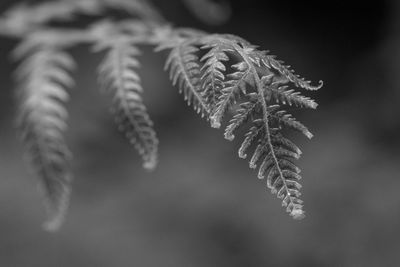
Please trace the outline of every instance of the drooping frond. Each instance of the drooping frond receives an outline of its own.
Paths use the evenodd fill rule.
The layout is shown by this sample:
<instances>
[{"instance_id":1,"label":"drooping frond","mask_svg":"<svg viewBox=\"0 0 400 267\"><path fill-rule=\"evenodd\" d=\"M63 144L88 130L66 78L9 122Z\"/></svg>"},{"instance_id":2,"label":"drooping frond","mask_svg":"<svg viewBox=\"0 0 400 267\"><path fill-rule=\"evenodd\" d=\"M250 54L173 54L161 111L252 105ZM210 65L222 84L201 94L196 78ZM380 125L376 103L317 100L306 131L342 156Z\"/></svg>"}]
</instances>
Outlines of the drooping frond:
<instances>
[{"instance_id":1,"label":"drooping frond","mask_svg":"<svg viewBox=\"0 0 400 267\"><path fill-rule=\"evenodd\" d=\"M202 94L201 73L201 69L198 55L199 49L191 42L186 42L184 41L177 44L170 52L165 65L165 70L169 70L169 76L174 86L178 85L180 93L183 93L188 105L193 105L194 110L202 116L208 116L210 110L205 98ZM161 47L165 46L163 43Z\"/></svg>"},{"instance_id":2,"label":"drooping frond","mask_svg":"<svg viewBox=\"0 0 400 267\"><path fill-rule=\"evenodd\" d=\"M45 202L48 214L48 219L44 226L48 231L57 230L62 223L68 206L72 179L69 163L71 156L64 139L64 133L67 127L66 121L68 116L67 111L64 105L69 98L66 88L72 87L74 83L69 72L75 68L74 62L68 54L48 47L38 50L32 51L30 55L24 55L25 58L17 58L23 60L16 72L16 76L19 82L18 93L19 102L17 123L32 166L40 181L45 197Z\"/></svg>"},{"instance_id":3,"label":"drooping frond","mask_svg":"<svg viewBox=\"0 0 400 267\"><path fill-rule=\"evenodd\" d=\"M315 101L308 97L302 95L294 89L289 89L289 85L309 90L317 90L322 87L322 81L318 86L314 86L308 81L294 74L290 67L283 65L281 61L275 59L240 37L227 34L221 34L184 36L175 33L175 37L167 42L161 42L160 47L172 50L166 64L174 85L179 82L179 86L189 101L195 101L195 107L198 111L209 110L206 114L210 120L212 127L218 128L222 125L223 117L233 111L233 116L225 130L225 138L233 141L235 131L241 128L248 129L239 151L239 156L246 159L248 150L255 149L250 160L250 167L255 168L259 166L258 175L260 179L266 178L268 188L282 200L282 204L294 219L300 219L304 217L302 202L300 198L300 170L293 162L300 157L301 151L294 143L283 135L282 128L289 128L299 131L309 138L313 136L306 126L281 109L281 105L293 105L299 108L309 108L314 109L318 106ZM199 59L198 54L204 55Z\"/></svg>"},{"instance_id":4,"label":"drooping frond","mask_svg":"<svg viewBox=\"0 0 400 267\"><path fill-rule=\"evenodd\" d=\"M284 66L273 57L268 56L242 38L231 35L208 35L189 38L182 42L201 44L188 50L190 54L189 60L180 66L188 65L195 70L194 74L197 78L199 66L201 66L202 75L200 79L201 88L195 91L201 91L204 97L205 105L209 105L211 126L217 128L221 126L223 117L233 110L233 116L225 130L225 138L232 141L235 137L234 133L241 128L248 129L239 151L239 157L246 158L249 151L253 150L249 161L250 167L254 169L258 166L258 177L266 180L268 188L282 200L282 204L293 218L300 219L304 217L302 202L300 198L300 169L295 165L294 161L300 158L301 151L294 143L283 135L282 129L286 127L297 130L311 139L312 135L303 124L281 109L281 105L293 105L300 108L310 108L315 109L317 105L314 100L301 94L293 89L288 89L290 84L296 87L312 90L318 90L322 85L315 86L294 74L288 67ZM173 80L178 80L182 72L177 71L178 63L171 67ZM200 60L192 54L200 52L206 53ZM195 78L196 82L194 88L198 88L199 81ZM172 61L170 57L168 65Z\"/></svg>"},{"instance_id":5,"label":"drooping frond","mask_svg":"<svg viewBox=\"0 0 400 267\"><path fill-rule=\"evenodd\" d=\"M274 124L273 120L269 118L272 114L267 113L263 118L254 119L250 130L246 133L245 138L239 150L239 156L242 158L247 158L247 154L251 147L256 147L249 161L250 168L256 169L259 165L258 174L258 178L262 179L266 178L268 187L274 195L276 193L278 198L282 199L282 205L286 207L287 211L296 219L300 219L304 217L304 213L302 209L302 202L299 198L301 194L300 192L301 186L298 182L301 178L299 174L300 170L293 162L300 158L301 152L299 148L292 142L280 133L280 126L278 121ZM253 111L254 116L261 115ZM252 111L248 110L249 114Z\"/></svg>"},{"instance_id":6,"label":"drooping frond","mask_svg":"<svg viewBox=\"0 0 400 267\"><path fill-rule=\"evenodd\" d=\"M121 37L106 43L104 47L108 51L99 69L100 79L104 88L113 96L113 110L116 116L116 121L120 130L125 134L128 139L135 147L143 159L144 163L144 168L152 170L156 167L158 155L158 145L159 141L153 128L153 124L145 106L141 95L143 91L140 78L136 70L141 66L137 58L140 54L139 49L127 38Z\"/></svg>"},{"instance_id":7,"label":"drooping frond","mask_svg":"<svg viewBox=\"0 0 400 267\"><path fill-rule=\"evenodd\" d=\"M273 99L279 103L291 105L293 103L300 107L316 108L316 104L312 100L293 91L286 91L286 87L277 87L280 83L281 78L277 77L278 82L266 86L265 80L265 76L260 76L259 68L263 66L258 63L258 59L255 60L254 55L259 53L253 48L246 49L244 46L243 50L238 49L245 62L253 62L252 69L252 73L256 82L255 87L261 107L259 112L253 112L253 116L260 118L254 120L254 125L248 133L239 151L239 156L246 157L245 151L252 145L256 147L253 155L250 161L250 168L256 168L257 162L261 162L259 169L258 176L260 179L267 178L267 185L278 198L282 199L282 205L285 206L290 215L296 219L300 219L304 217L304 213L300 194L301 185L298 183L301 178L299 168L294 164L294 160L299 159L301 152L299 148L291 141L283 136L281 130L283 126L287 126L299 131L311 139L312 135L306 127L284 111L281 111L279 105L272 105L268 102ZM311 83L292 75L292 71L287 72L280 70L278 71L290 81L293 82L295 86L311 90L316 90L320 88L310 86ZM274 76L270 69L272 67L276 69L280 68L275 62L271 62L263 65L269 69L264 70L269 80ZM262 63L267 59L261 58Z\"/></svg>"}]
</instances>

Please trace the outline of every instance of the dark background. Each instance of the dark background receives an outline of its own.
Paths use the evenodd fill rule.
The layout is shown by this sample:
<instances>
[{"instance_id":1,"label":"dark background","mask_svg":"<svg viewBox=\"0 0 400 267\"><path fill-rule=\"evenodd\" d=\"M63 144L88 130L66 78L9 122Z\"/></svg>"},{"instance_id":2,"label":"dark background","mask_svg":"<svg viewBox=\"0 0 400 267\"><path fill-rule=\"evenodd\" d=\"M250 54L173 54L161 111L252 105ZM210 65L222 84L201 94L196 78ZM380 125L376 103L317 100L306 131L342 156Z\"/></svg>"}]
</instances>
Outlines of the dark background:
<instances>
[{"instance_id":1,"label":"dark background","mask_svg":"<svg viewBox=\"0 0 400 267\"><path fill-rule=\"evenodd\" d=\"M7 59L16 42L2 38L0 44L0 266L11 267L40 266L108 267L133 266L143 267L218 266L400 266L400 176L400 138L400 1L367 1L233 1L233 18L223 26L206 26L193 17L179 1L155 1L167 18L177 25L194 27L213 32L227 32L239 35L271 52L292 66L299 74L315 81L324 80L326 85L318 92L309 94L321 104L317 111L308 110L294 112L316 135L310 142L298 134L293 137L305 153L299 163L303 171L303 195L307 216L303 221L293 221L280 206L280 201L268 192L266 186L237 154L239 139L231 143L223 140L223 132L212 129L187 106L162 69L166 54L154 54L149 47L145 49L141 73L146 90L145 98L160 138L160 165L154 173L142 170L140 159L115 128L108 110L109 100L98 93L95 70L100 58L87 53L84 47L72 50L78 59L79 69L75 75L78 85L71 93L73 98L69 104L70 116L68 142L75 156L74 163L75 180L70 210L64 227L54 235L41 230L40 225L44 218L42 203L35 181L23 162L21 146L15 136L12 70L16 67ZM4 10L14 1L1 1L0 10Z\"/></svg>"}]
</instances>

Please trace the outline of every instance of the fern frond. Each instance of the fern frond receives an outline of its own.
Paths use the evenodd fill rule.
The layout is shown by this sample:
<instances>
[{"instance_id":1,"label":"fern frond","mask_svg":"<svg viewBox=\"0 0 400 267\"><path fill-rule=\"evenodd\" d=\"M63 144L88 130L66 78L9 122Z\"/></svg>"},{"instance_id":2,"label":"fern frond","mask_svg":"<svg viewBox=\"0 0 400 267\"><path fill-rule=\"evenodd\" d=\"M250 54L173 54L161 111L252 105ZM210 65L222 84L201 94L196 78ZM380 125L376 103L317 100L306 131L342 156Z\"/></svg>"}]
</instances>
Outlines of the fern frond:
<instances>
[{"instance_id":1,"label":"fern frond","mask_svg":"<svg viewBox=\"0 0 400 267\"><path fill-rule=\"evenodd\" d=\"M206 116L208 117L210 111L209 106L202 94L201 81L201 70L198 55L199 49L190 41L182 41L171 50L165 64L165 70L169 70L171 80L174 86L178 84L179 91L184 94L184 97L190 107L192 104L194 109L197 113L200 113L202 117ZM162 44L158 50L168 46Z\"/></svg>"},{"instance_id":2,"label":"fern frond","mask_svg":"<svg viewBox=\"0 0 400 267\"><path fill-rule=\"evenodd\" d=\"M132 143L143 159L144 163L144 168L152 170L156 167L158 159L158 145L159 141L153 128L153 124L143 102L142 96L143 90L137 69L141 66L137 58L140 54L139 49L127 38L122 37L112 41L108 42L104 48L108 50L107 54L100 66L99 73L102 85L113 97L113 109L116 116L116 122L120 130L124 133L128 140Z\"/></svg>"},{"instance_id":3,"label":"fern frond","mask_svg":"<svg viewBox=\"0 0 400 267\"><path fill-rule=\"evenodd\" d=\"M174 84L179 81L180 87L194 93L200 103L209 110L208 114L212 127L219 128L225 115L233 110L233 116L225 130L225 138L233 141L235 131L248 125L249 128L238 151L239 157L246 158L248 149L255 148L249 162L250 168L256 168L259 164L258 177L262 179L266 178L268 188L282 200L282 204L294 219L300 219L304 217L302 202L300 198L300 169L294 164L294 160L299 159L302 152L292 141L283 136L282 128L288 127L303 133L306 137L311 138L312 134L306 127L285 111L281 110L280 105L294 105L300 108L309 108L314 109L318 106L315 101L288 87L287 83L292 83L296 87L311 90L318 90L323 86L322 81L317 87L295 74L292 70L265 52L259 50L247 41L237 36L226 34L214 34L210 35L177 36L172 41L161 44L161 48L170 48L172 51L167 61L167 66L170 70L172 80ZM205 53L199 61L197 54ZM183 48L188 49L182 54ZM185 66L191 71L186 71ZM199 72L202 73L199 79Z\"/></svg>"},{"instance_id":4,"label":"fern frond","mask_svg":"<svg viewBox=\"0 0 400 267\"><path fill-rule=\"evenodd\" d=\"M255 149L249 162L250 168L256 168L259 164L258 177L262 179L266 178L268 188L282 200L282 204L294 219L300 219L304 217L302 202L300 198L300 169L294 164L294 160L299 159L302 152L292 141L282 135L282 127L288 127L296 130L311 138L312 134L305 126L280 108L280 104L314 109L318 106L315 101L289 88L287 84L291 82L297 87L309 90L318 90L322 85L322 81L317 87L294 74L291 69L275 59L240 37L226 34L209 35L177 38L168 43L173 46L179 43L178 47L173 48L167 61L167 65L171 72L171 78L174 84L179 81L181 88L189 88L196 95L199 102L204 101L204 106L210 110L209 115L211 126L217 128L221 126L223 117L232 109L234 114L225 130L225 138L233 141L235 131L249 123L250 128L247 132L238 152L240 158L246 158L251 147ZM197 55L204 51L206 53L199 61ZM179 54L183 46L187 52ZM234 62L232 66L226 66L230 62ZM177 60L186 56L186 60ZM238 108L230 108L237 104ZM278 102L273 106L272 101ZM185 66L191 71L186 71ZM200 71L202 75L198 79Z\"/></svg>"},{"instance_id":5,"label":"fern frond","mask_svg":"<svg viewBox=\"0 0 400 267\"><path fill-rule=\"evenodd\" d=\"M271 110L268 109L268 104L265 98L265 92L260 78L256 77L257 90L262 104L262 115L264 135L259 139L259 143L263 144L266 154L260 167L258 177L263 178L267 174L267 185L273 194L277 194L278 198L282 199L282 205L287 207L286 209L294 219L303 219L304 214L302 202L299 198L301 194L300 191L301 185L297 182L302 177L288 168L289 164L286 163L299 158L301 153L299 149L279 133L280 126L279 121L275 128L274 128L270 120L270 114ZM246 51L242 51L242 56L246 59ZM253 71L254 75L257 75L257 71L254 66ZM248 57L246 61L251 61ZM279 112L274 113L279 115Z\"/></svg>"},{"instance_id":6,"label":"fern frond","mask_svg":"<svg viewBox=\"0 0 400 267\"><path fill-rule=\"evenodd\" d=\"M267 185L273 194L277 194L278 198L282 199L282 205L286 207L288 212L296 219L300 219L304 217L304 213L302 210L302 202L299 198L301 194L300 191L301 186L298 181L302 178L299 176L300 169L292 162L300 157L301 153L300 149L292 142L281 134L279 128L272 128L271 122L265 119L258 119L254 120L253 125L246 135L239 150L239 156L242 158L247 158L247 152L252 146L256 146L249 163L250 168L255 169L259 163L258 178L261 179L267 178Z\"/></svg>"},{"instance_id":7,"label":"fern frond","mask_svg":"<svg viewBox=\"0 0 400 267\"><path fill-rule=\"evenodd\" d=\"M19 83L18 97L19 101L18 119L17 123L31 163L36 174L40 179L45 198L48 215L48 219L44 226L48 230L52 231L58 229L62 223L68 207L72 177L69 164L71 154L67 146L63 135L67 127L66 122L68 114L64 104L70 99L65 89L73 86L73 80L68 72L75 68L74 62L70 56L64 52L48 47L44 49L33 51L30 56L23 60L16 73Z\"/></svg>"},{"instance_id":8,"label":"fern frond","mask_svg":"<svg viewBox=\"0 0 400 267\"><path fill-rule=\"evenodd\" d=\"M285 111L281 110L280 104L294 105L301 108L311 108L315 109L317 105L314 100L304 96L292 89L288 89L287 83L292 82L295 86L311 90L319 89L322 84L317 87L312 86L311 83L293 74L291 70L263 52L258 51L257 47L240 38L230 35L215 35L201 39L212 43L212 38L218 38L223 44L234 48L229 53L229 57L238 62L232 67L233 73L226 74L227 70L220 66L221 74L217 73L220 77L224 77L224 82L219 90L220 95L210 117L213 126L220 126L222 117L227 114L230 106L239 101L239 108L233 109L234 114L225 130L225 139L234 140L234 132L240 128L245 128L249 124L247 132L238 152L240 158L246 158L250 150L254 148L249 162L250 168L254 169L258 166L258 178L266 179L268 188L282 200L282 204L294 219L300 219L304 217L302 202L300 198L300 169L294 164L294 160L299 159L302 152L292 141L283 136L282 128L287 127L297 130L309 138L313 137L308 129ZM275 105L271 104L272 100L278 103ZM208 78L207 74L203 75L203 79Z\"/></svg>"}]
</instances>

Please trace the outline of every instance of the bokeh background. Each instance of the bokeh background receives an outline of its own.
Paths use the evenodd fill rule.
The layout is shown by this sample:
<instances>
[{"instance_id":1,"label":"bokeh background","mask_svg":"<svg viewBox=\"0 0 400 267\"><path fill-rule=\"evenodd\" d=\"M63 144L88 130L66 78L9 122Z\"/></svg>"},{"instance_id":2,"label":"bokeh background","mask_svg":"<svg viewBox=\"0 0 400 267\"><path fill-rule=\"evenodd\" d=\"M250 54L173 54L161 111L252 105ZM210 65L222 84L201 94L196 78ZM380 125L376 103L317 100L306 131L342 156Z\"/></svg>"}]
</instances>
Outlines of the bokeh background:
<instances>
[{"instance_id":1,"label":"bokeh background","mask_svg":"<svg viewBox=\"0 0 400 267\"><path fill-rule=\"evenodd\" d=\"M22 148L16 137L13 121L15 110L12 71L16 66L7 59L16 42L0 38L0 266L9 267L92 267L115 267L136 266L141 267L308 266L400 266L400 137L400 1L388 1L231 1L233 14L226 24L219 26L205 25L190 14L181 1L154 1L168 19L176 25L194 27L212 32L227 32L237 34L270 51L289 64L301 75L313 80L325 80L325 86L321 91L311 94L320 104L319 109L294 112L316 135L310 142L298 134L293 137L305 153L299 163L303 171L303 194L307 215L306 220L294 221L283 210L278 199L269 193L264 182L258 180L246 161L237 158L238 140L231 143L224 140L222 131L212 129L187 106L162 69L165 54L154 54L149 47L145 49L141 73L146 90L145 98L160 138L160 165L154 173L142 170L140 159L115 128L108 110L110 100L99 94L95 76L100 57L88 54L84 46L71 51L78 58L79 70L75 75L78 86L72 90L72 101L68 104L71 115L67 137L74 156L75 179L70 210L65 225L58 233L50 234L40 229L45 215L35 181L22 159ZM1 12L16 1L1 0L0 7Z\"/></svg>"}]
</instances>

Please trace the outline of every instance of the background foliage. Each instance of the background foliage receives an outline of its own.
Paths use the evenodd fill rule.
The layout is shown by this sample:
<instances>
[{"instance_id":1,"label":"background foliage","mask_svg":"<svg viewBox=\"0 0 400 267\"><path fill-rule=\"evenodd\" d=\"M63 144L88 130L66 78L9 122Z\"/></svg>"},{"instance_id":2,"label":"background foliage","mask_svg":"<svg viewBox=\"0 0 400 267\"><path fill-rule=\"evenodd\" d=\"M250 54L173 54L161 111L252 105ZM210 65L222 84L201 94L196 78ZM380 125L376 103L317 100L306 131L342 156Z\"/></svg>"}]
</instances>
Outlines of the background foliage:
<instances>
[{"instance_id":1,"label":"background foliage","mask_svg":"<svg viewBox=\"0 0 400 267\"><path fill-rule=\"evenodd\" d=\"M85 51L78 48L72 52L80 59L77 88L72 92L70 128L66 137L76 157L74 161L75 179L71 208L64 228L55 235L49 235L38 227L43 217L40 195L34 190L35 182L21 162L21 148L11 127L15 111L11 73L15 65L6 60L15 42L4 40L0 43L1 72L0 79L0 178L0 266L274 266L396 266L400 263L398 231L400 221L399 170L399 118L400 81L397 74L400 68L400 4L393 0L360 5L355 1L340 3L333 1L299 3L268 1L268 8L261 8L251 1L233 1L233 17L225 26L205 26L190 15L179 1L155 1L169 20L180 26L191 26L214 32L231 32L269 49L291 65L301 74L314 80L321 79L327 83L316 97L320 104L318 112L300 112L299 119L305 122L316 135L312 142L294 135L306 156L300 162L304 173L303 189L308 217L300 222L291 220L280 208L275 197L266 192L244 161L237 158L235 145L222 141L221 132L211 129L190 110L169 82L162 69L164 57L147 53L141 72L145 89L145 98L160 137L160 165L153 174L142 170L140 159L117 131L106 109L108 100L98 94L95 69L101 59L87 55ZM5 9L13 1L1 1L0 10Z\"/></svg>"}]
</instances>

